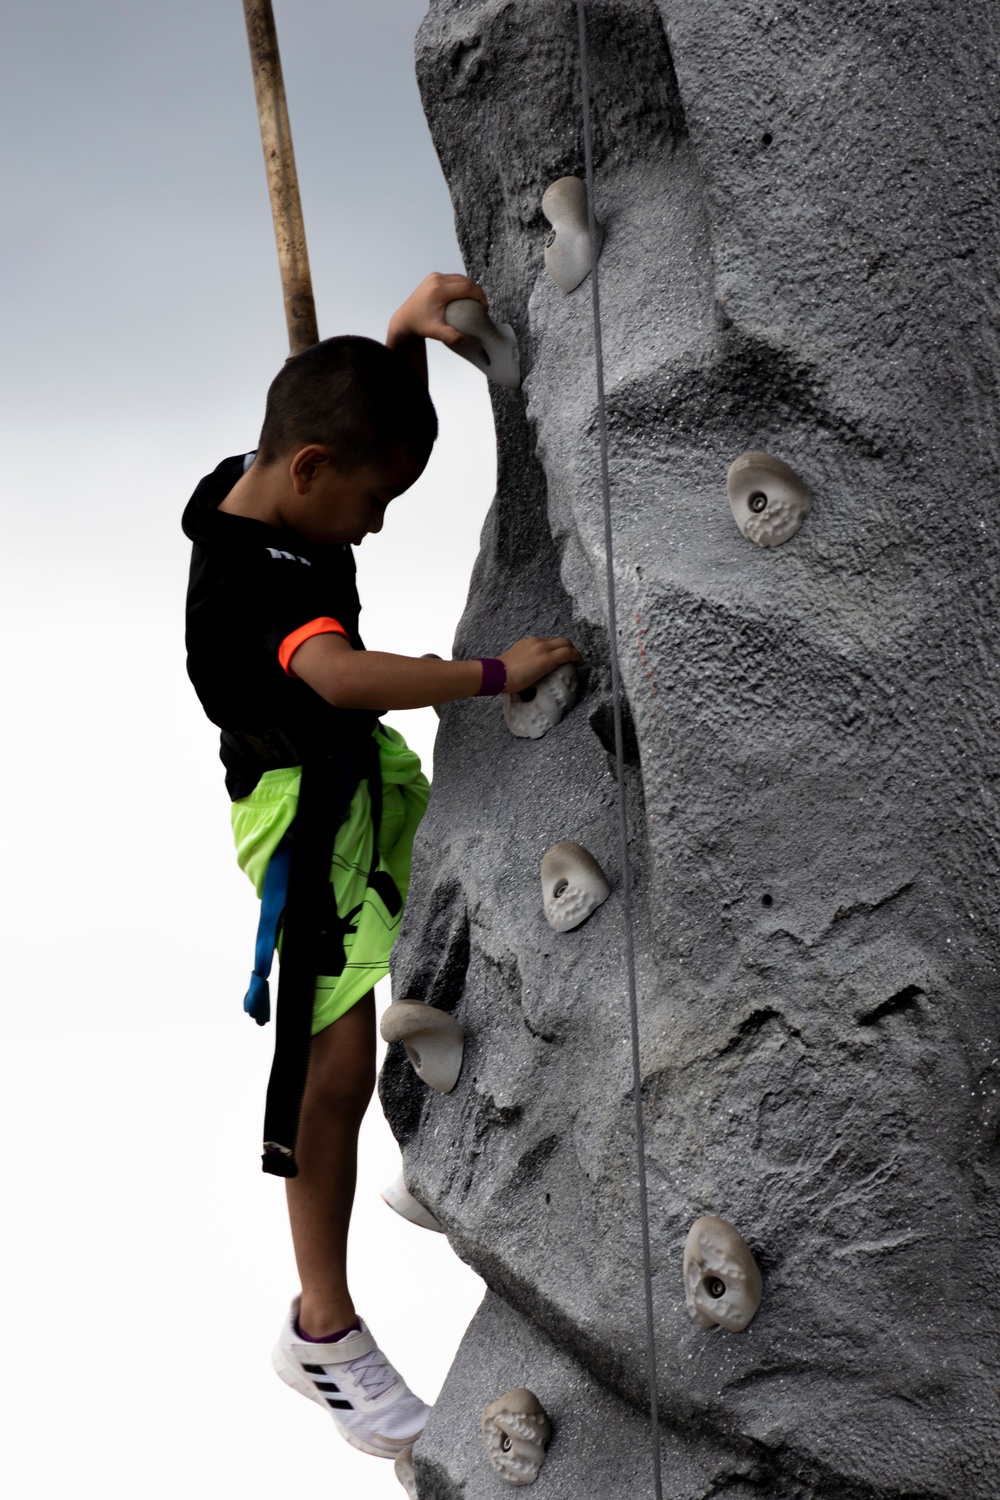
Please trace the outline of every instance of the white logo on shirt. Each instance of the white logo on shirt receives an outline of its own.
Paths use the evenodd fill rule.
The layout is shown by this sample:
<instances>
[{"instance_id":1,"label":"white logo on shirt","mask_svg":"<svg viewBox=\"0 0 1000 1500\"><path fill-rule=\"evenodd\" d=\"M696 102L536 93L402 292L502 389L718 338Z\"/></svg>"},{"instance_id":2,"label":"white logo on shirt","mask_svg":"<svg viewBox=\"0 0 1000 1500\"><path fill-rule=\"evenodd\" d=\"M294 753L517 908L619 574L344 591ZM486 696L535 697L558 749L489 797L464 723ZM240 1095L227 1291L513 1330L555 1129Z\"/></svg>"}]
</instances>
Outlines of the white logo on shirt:
<instances>
[{"instance_id":1,"label":"white logo on shirt","mask_svg":"<svg viewBox=\"0 0 1000 1500\"><path fill-rule=\"evenodd\" d=\"M296 561L306 566L311 566L310 560L283 550L267 547L266 549L272 558L276 560L281 559L291 561Z\"/></svg>"}]
</instances>

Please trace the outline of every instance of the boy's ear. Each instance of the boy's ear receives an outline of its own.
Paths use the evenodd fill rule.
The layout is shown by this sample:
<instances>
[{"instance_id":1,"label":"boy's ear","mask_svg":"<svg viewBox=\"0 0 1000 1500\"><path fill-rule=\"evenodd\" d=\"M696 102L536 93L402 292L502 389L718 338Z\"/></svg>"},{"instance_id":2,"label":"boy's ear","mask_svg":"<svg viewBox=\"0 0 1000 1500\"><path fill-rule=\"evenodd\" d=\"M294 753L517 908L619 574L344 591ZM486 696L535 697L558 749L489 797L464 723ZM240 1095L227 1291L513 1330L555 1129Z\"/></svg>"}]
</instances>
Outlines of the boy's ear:
<instances>
[{"instance_id":1,"label":"boy's ear","mask_svg":"<svg viewBox=\"0 0 1000 1500\"><path fill-rule=\"evenodd\" d=\"M318 472L333 465L333 454L327 446L320 444L309 444L297 451L292 458L289 469L290 478L297 494L301 496L309 493Z\"/></svg>"}]
</instances>

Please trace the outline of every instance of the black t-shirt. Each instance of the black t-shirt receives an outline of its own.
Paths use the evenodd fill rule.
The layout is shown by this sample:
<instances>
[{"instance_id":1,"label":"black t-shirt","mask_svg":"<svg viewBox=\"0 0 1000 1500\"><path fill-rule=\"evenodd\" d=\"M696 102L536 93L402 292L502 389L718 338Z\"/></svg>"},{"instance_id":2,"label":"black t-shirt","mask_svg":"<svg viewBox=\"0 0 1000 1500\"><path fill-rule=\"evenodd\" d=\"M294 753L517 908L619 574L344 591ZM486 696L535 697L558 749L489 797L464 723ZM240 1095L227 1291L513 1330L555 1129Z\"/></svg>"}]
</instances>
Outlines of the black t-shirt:
<instances>
[{"instance_id":1,"label":"black t-shirt","mask_svg":"<svg viewBox=\"0 0 1000 1500\"><path fill-rule=\"evenodd\" d=\"M355 562L350 546L318 546L262 522L217 510L244 470L244 454L224 461L198 485L185 510L182 525L193 546L187 602L187 670L208 717L222 729L220 756L226 769L226 788L234 800L250 794L267 768L300 764L308 757L339 749L356 751L368 741L378 717L374 712L336 709L283 668L278 656L284 642L315 621L336 622L356 650L364 649L358 630L360 608L355 579Z\"/></svg>"}]
</instances>

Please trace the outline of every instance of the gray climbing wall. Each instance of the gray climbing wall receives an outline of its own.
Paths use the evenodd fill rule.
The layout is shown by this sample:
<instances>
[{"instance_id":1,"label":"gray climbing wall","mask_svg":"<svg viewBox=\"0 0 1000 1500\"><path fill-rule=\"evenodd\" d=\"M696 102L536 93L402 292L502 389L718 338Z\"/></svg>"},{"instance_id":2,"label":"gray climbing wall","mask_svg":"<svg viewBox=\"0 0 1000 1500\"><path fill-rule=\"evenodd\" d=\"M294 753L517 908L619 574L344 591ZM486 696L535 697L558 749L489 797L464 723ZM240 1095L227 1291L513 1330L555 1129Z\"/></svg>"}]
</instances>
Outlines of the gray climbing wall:
<instances>
[{"instance_id":1,"label":"gray climbing wall","mask_svg":"<svg viewBox=\"0 0 1000 1500\"><path fill-rule=\"evenodd\" d=\"M607 229L601 268L631 815L665 1495L733 1500L995 1500L1000 1491L1000 1039L998 1035L998 702L997 210L1000 6L974 0L598 0L590 5L598 212ZM456 653L492 655L523 633L571 633L590 662L586 696L568 718L540 741L514 740L491 700L447 707L393 989L456 1013L468 1033L463 1075L451 1096L429 1093L394 1047L381 1086L411 1184L492 1289L415 1455L421 1500L477 1500L509 1493L478 1446L479 1409L509 1386L531 1386L555 1424L538 1500L651 1494L631 1085L619 889L578 932L554 934L542 915L537 866L547 845L568 837L589 847L618 887L589 281L567 297L544 276L541 195L553 178L583 170L574 6L561 0L433 0L418 39L418 73L470 270L520 337L524 390L494 392L501 475ZM680 1255L691 1221L709 1212L740 1227L764 1272L764 1303L746 1333L699 1329L685 1311ZM765 551L740 536L725 496L726 466L751 447L785 458L811 485L815 509L790 543Z\"/></svg>"}]
</instances>

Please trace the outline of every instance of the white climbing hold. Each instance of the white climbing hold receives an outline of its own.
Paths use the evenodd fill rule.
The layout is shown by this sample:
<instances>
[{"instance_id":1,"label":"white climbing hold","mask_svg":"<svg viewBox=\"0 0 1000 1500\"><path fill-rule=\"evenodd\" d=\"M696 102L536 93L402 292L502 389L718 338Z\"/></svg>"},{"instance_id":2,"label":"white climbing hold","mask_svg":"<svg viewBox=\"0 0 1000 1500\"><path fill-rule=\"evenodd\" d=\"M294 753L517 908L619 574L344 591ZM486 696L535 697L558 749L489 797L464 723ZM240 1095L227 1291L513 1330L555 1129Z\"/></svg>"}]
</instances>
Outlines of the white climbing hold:
<instances>
[{"instance_id":1,"label":"white climbing hold","mask_svg":"<svg viewBox=\"0 0 1000 1500\"><path fill-rule=\"evenodd\" d=\"M460 1072L464 1048L464 1032L459 1022L452 1016L423 1002L406 1000L392 1003L382 1015L380 1026L382 1038L387 1042L403 1042L408 1057L419 1077L432 1088L441 1093L450 1093L454 1088Z\"/></svg>"},{"instance_id":2,"label":"white climbing hold","mask_svg":"<svg viewBox=\"0 0 1000 1500\"><path fill-rule=\"evenodd\" d=\"M521 384L520 356L515 334L511 324L494 324L483 305L475 299L456 299L447 304L444 315L445 321L464 336L462 343L454 347L454 351L474 364L494 382L507 389L516 390Z\"/></svg>"},{"instance_id":3,"label":"white climbing hold","mask_svg":"<svg viewBox=\"0 0 1000 1500\"><path fill-rule=\"evenodd\" d=\"M413 1460L413 1445L411 1444L400 1451L394 1460L394 1471L397 1478L405 1490L410 1500L419 1500L416 1482Z\"/></svg>"},{"instance_id":4,"label":"white climbing hold","mask_svg":"<svg viewBox=\"0 0 1000 1500\"><path fill-rule=\"evenodd\" d=\"M697 1218L690 1230L684 1248L683 1271L687 1307L692 1318L699 1326L709 1328L719 1326L735 1332L745 1330L760 1306L763 1288L760 1272L750 1249L733 1225L715 1215Z\"/></svg>"},{"instance_id":5,"label":"white climbing hold","mask_svg":"<svg viewBox=\"0 0 1000 1500\"><path fill-rule=\"evenodd\" d=\"M742 455L731 464L727 474L727 490L733 515L742 534L760 547L776 547L793 537L812 508L812 496L804 482L790 466L772 455L754 451Z\"/></svg>"},{"instance_id":6,"label":"white climbing hold","mask_svg":"<svg viewBox=\"0 0 1000 1500\"><path fill-rule=\"evenodd\" d=\"M575 663L565 663L523 692L503 695L503 715L509 729L514 736L537 739L561 721L577 702L579 695L579 678Z\"/></svg>"},{"instance_id":7,"label":"white climbing hold","mask_svg":"<svg viewBox=\"0 0 1000 1500\"><path fill-rule=\"evenodd\" d=\"M570 293L587 277L593 266L588 218L586 187L582 180L574 176L565 176L552 183L543 195L541 203L542 210L552 229L546 243L544 254L546 269L553 282L565 293ZM599 255L604 234L603 227L596 225L597 250Z\"/></svg>"},{"instance_id":8,"label":"white climbing hold","mask_svg":"<svg viewBox=\"0 0 1000 1500\"><path fill-rule=\"evenodd\" d=\"M393 1182L383 1189L380 1196L385 1203L399 1215L417 1226L440 1233L444 1232L442 1226L431 1211L418 1201L409 1191L402 1172Z\"/></svg>"},{"instance_id":9,"label":"white climbing hold","mask_svg":"<svg viewBox=\"0 0 1000 1500\"><path fill-rule=\"evenodd\" d=\"M571 841L562 841L547 849L541 863L541 881L544 913L551 927L558 932L567 932L581 925L610 895L611 887L600 865L585 847Z\"/></svg>"},{"instance_id":10,"label":"white climbing hold","mask_svg":"<svg viewBox=\"0 0 1000 1500\"><path fill-rule=\"evenodd\" d=\"M489 1461L496 1472L512 1485L530 1485L536 1480L545 1458L545 1448L551 1436L551 1423L538 1399L528 1389L516 1388L484 1407L482 1415L482 1430Z\"/></svg>"}]
</instances>

